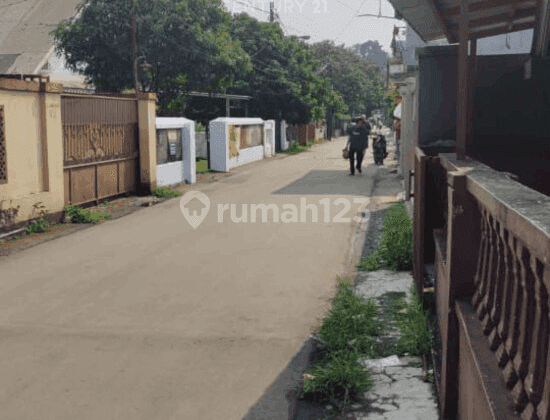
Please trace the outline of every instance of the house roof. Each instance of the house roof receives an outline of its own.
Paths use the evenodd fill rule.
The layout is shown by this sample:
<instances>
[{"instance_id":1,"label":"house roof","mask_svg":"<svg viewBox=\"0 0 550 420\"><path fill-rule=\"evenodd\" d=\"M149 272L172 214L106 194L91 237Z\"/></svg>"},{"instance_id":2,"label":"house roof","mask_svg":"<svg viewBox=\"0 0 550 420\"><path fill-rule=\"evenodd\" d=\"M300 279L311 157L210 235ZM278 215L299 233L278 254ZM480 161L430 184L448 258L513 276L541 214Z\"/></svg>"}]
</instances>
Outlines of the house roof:
<instances>
[{"instance_id":1,"label":"house roof","mask_svg":"<svg viewBox=\"0 0 550 420\"><path fill-rule=\"evenodd\" d=\"M77 13L77 8L83 0L0 0L0 73L31 74L36 74L45 63L53 51L54 42L53 38L49 33L59 25L62 21L72 19Z\"/></svg>"},{"instance_id":2,"label":"house roof","mask_svg":"<svg viewBox=\"0 0 550 420\"><path fill-rule=\"evenodd\" d=\"M468 39L476 39L528 29L536 29L542 11L548 0L483 0L479 1L457 0L388 0L396 10L397 14L407 21L424 42L428 42L445 37L449 43L458 43L461 11L461 5L468 4L468 24L469 32Z\"/></svg>"}]
</instances>

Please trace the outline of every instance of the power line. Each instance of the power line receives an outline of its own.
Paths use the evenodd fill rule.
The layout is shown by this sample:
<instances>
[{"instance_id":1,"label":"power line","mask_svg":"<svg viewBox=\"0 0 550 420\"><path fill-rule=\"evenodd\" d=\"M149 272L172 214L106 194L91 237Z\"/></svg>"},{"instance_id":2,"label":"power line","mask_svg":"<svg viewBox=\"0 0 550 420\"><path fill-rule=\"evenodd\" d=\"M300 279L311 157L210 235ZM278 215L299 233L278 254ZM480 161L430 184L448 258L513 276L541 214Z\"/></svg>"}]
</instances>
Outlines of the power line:
<instances>
[{"instance_id":1,"label":"power line","mask_svg":"<svg viewBox=\"0 0 550 420\"><path fill-rule=\"evenodd\" d=\"M283 23L281 18L279 14L276 11L276 16L279 20L279 21L283 26L284 29L289 33L291 32L289 31L287 30L290 29L295 32L299 32L297 33L303 32L303 31L290 26ZM290 34L289 36L291 36Z\"/></svg>"},{"instance_id":2,"label":"power line","mask_svg":"<svg viewBox=\"0 0 550 420\"><path fill-rule=\"evenodd\" d=\"M267 13L269 14L270 12L259 8L254 6L247 3L242 2L237 0L233 0L234 2L239 3L244 5L262 12Z\"/></svg>"},{"instance_id":3,"label":"power line","mask_svg":"<svg viewBox=\"0 0 550 420\"><path fill-rule=\"evenodd\" d=\"M353 15L339 35L336 37L334 41L336 41L346 30L351 22L356 16L357 15ZM356 11L355 13L358 13L361 8L368 0L364 0L362 4L360 6Z\"/></svg>"},{"instance_id":4,"label":"power line","mask_svg":"<svg viewBox=\"0 0 550 420\"><path fill-rule=\"evenodd\" d=\"M353 7L348 5L349 4L346 4L339 0L336 0L337 2L353 10L355 10Z\"/></svg>"},{"instance_id":5,"label":"power line","mask_svg":"<svg viewBox=\"0 0 550 420\"><path fill-rule=\"evenodd\" d=\"M283 22L281 18L277 12L275 12L275 15L280 24L282 25L284 32L289 32Z\"/></svg>"}]
</instances>

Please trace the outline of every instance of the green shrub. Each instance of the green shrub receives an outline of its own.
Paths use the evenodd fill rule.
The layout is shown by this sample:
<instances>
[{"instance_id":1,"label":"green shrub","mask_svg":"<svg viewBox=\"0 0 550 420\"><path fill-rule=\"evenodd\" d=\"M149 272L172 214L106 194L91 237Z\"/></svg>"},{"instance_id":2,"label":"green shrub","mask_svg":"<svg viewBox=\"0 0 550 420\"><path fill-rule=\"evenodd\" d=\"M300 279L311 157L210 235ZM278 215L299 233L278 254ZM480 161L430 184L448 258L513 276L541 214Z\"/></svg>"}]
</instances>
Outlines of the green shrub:
<instances>
[{"instance_id":1,"label":"green shrub","mask_svg":"<svg viewBox=\"0 0 550 420\"><path fill-rule=\"evenodd\" d=\"M35 233L42 233L48 231L52 228L53 224L46 220L47 215L48 216L49 212L46 208L41 202L36 202L38 203L33 204L33 208L30 219L33 221L29 225L25 226L25 235L31 235Z\"/></svg>"},{"instance_id":2,"label":"green shrub","mask_svg":"<svg viewBox=\"0 0 550 420\"><path fill-rule=\"evenodd\" d=\"M413 261L413 222L409 217L404 203L399 203L387 210L384 220L384 233L377 251L381 260L387 268L396 271L408 271L412 269Z\"/></svg>"},{"instance_id":3,"label":"green shrub","mask_svg":"<svg viewBox=\"0 0 550 420\"><path fill-rule=\"evenodd\" d=\"M25 227L25 232L27 235L31 235L35 233L42 233L51 230L51 229L53 225L49 222L46 220L38 220L30 224Z\"/></svg>"},{"instance_id":4,"label":"green shrub","mask_svg":"<svg viewBox=\"0 0 550 420\"><path fill-rule=\"evenodd\" d=\"M84 209L77 205L66 205L65 208L65 215L69 218L71 223L96 223L102 220L108 220L112 217L108 213L92 212L90 210Z\"/></svg>"},{"instance_id":5,"label":"green shrub","mask_svg":"<svg viewBox=\"0 0 550 420\"><path fill-rule=\"evenodd\" d=\"M401 355L405 353L416 356L427 354L430 350L431 336L428 318L423 308L423 304L417 292L415 284L411 288L411 303L407 305L401 302L400 306L396 308L395 318L401 332L401 337L397 345L397 353ZM400 308L406 310L402 313L398 311Z\"/></svg>"},{"instance_id":6,"label":"green shrub","mask_svg":"<svg viewBox=\"0 0 550 420\"><path fill-rule=\"evenodd\" d=\"M333 354L325 362L314 367L308 373L305 377L302 389L303 396L322 404L327 403L339 406L344 404L355 398L357 394L363 392L373 384L369 373L364 367L359 364L357 354L353 352Z\"/></svg>"},{"instance_id":7,"label":"green shrub","mask_svg":"<svg viewBox=\"0 0 550 420\"><path fill-rule=\"evenodd\" d=\"M333 306L328 317L324 319L323 323L319 330L319 336L327 345L333 351L345 350L348 351L355 351L368 354L371 349L374 342L372 336L379 334L379 327L375 321L377 314L376 306L372 300L367 301L360 297L355 295L350 285L345 283L341 282L339 286L339 291L333 302Z\"/></svg>"},{"instance_id":8,"label":"green shrub","mask_svg":"<svg viewBox=\"0 0 550 420\"><path fill-rule=\"evenodd\" d=\"M169 188L156 188L152 190L152 195L159 198L169 198L178 197L180 193Z\"/></svg>"},{"instance_id":9,"label":"green shrub","mask_svg":"<svg viewBox=\"0 0 550 420\"><path fill-rule=\"evenodd\" d=\"M357 267L363 269L361 270L370 271L375 271L380 269L381 268L380 259L380 255L376 252L369 255L362 259L360 263Z\"/></svg>"},{"instance_id":10,"label":"green shrub","mask_svg":"<svg viewBox=\"0 0 550 420\"><path fill-rule=\"evenodd\" d=\"M208 168L208 162L206 159L202 158L198 158L196 162L196 172L197 174L208 173L212 171Z\"/></svg>"},{"instance_id":11,"label":"green shrub","mask_svg":"<svg viewBox=\"0 0 550 420\"><path fill-rule=\"evenodd\" d=\"M201 122L195 121L195 131L198 132L204 132L206 130L205 126L200 123Z\"/></svg>"}]
</instances>

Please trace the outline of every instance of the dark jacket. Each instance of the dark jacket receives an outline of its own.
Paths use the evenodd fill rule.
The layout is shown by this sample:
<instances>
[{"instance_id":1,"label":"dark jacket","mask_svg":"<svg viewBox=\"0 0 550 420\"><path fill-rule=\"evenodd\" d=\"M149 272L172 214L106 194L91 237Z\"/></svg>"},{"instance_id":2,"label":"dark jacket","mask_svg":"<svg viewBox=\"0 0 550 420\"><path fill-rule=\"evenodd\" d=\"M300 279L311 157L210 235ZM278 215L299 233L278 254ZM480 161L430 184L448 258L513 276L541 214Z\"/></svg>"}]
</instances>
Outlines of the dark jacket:
<instances>
[{"instance_id":1,"label":"dark jacket","mask_svg":"<svg viewBox=\"0 0 550 420\"><path fill-rule=\"evenodd\" d=\"M350 132L350 136L348 142L349 150L364 151L368 146L368 139L371 129L370 125L368 123L363 127L355 126Z\"/></svg>"}]
</instances>

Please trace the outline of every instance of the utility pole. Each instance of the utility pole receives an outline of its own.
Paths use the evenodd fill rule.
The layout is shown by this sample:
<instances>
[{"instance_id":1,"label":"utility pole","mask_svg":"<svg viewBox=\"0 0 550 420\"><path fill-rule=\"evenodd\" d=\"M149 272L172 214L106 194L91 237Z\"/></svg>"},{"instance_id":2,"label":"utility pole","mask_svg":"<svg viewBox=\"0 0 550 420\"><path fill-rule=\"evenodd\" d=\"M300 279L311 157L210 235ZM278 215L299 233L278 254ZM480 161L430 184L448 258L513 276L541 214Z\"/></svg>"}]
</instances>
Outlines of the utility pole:
<instances>
[{"instance_id":1,"label":"utility pole","mask_svg":"<svg viewBox=\"0 0 550 420\"><path fill-rule=\"evenodd\" d=\"M136 26L135 9L134 0L130 0L131 2L131 9L132 31L132 43L133 65L133 78L135 93L137 96L138 92L138 88L137 65L137 57L136 34Z\"/></svg>"},{"instance_id":2,"label":"utility pole","mask_svg":"<svg viewBox=\"0 0 550 420\"><path fill-rule=\"evenodd\" d=\"M274 2L270 2L270 23L274 23Z\"/></svg>"}]
</instances>

